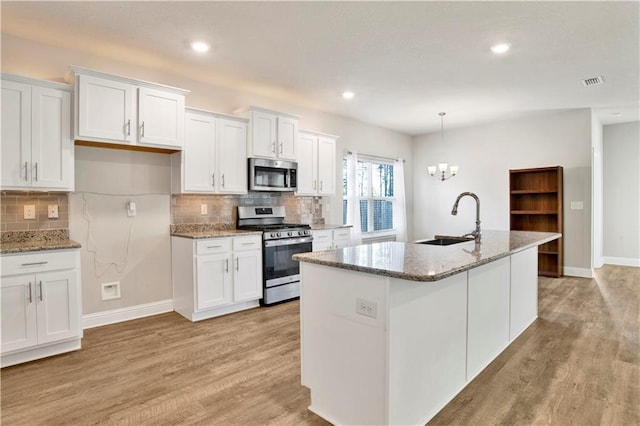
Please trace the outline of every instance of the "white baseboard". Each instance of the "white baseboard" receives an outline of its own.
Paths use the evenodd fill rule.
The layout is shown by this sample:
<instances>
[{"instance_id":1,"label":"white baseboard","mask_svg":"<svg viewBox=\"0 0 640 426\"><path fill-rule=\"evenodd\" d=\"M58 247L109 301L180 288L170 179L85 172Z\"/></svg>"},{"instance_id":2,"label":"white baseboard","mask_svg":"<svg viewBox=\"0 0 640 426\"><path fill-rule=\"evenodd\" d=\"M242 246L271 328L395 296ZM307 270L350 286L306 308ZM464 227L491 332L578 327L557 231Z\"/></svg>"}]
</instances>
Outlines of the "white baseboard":
<instances>
[{"instance_id":1,"label":"white baseboard","mask_svg":"<svg viewBox=\"0 0 640 426\"><path fill-rule=\"evenodd\" d=\"M91 328L111 324L145 317L173 311L173 299L168 299L160 301L106 311L83 315L83 329Z\"/></svg>"},{"instance_id":2,"label":"white baseboard","mask_svg":"<svg viewBox=\"0 0 640 426\"><path fill-rule=\"evenodd\" d=\"M589 268L582 268L570 267L564 266L563 271L565 276L581 277L586 278L593 278L593 273L591 269Z\"/></svg>"},{"instance_id":3,"label":"white baseboard","mask_svg":"<svg viewBox=\"0 0 640 426\"><path fill-rule=\"evenodd\" d=\"M614 257L605 256L603 259L605 264L613 265L628 266L640 267L640 259L628 258Z\"/></svg>"}]
</instances>

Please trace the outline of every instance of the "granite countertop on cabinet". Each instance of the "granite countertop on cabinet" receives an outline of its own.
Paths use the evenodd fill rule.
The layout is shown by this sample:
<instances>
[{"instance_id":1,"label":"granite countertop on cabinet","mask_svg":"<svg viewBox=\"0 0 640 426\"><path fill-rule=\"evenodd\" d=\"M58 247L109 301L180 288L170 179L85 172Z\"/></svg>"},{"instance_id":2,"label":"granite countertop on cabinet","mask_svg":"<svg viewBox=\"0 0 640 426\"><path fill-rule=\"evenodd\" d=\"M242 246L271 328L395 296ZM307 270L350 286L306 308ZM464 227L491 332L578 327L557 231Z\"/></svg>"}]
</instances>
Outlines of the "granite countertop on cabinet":
<instances>
[{"instance_id":1,"label":"granite countertop on cabinet","mask_svg":"<svg viewBox=\"0 0 640 426\"><path fill-rule=\"evenodd\" d=\"M387 242L368 244L334 250L295 254L292 259L302 262L306 262L407 280L428 282L437 281L538 245L560 238L562 234L547 232L510 231L483 231L481 242L477 244L474 240L447 246L434 246L415 243Z\"/></svg>"},{"instance_id":2,"label":"granite countertop on cabinet","mask_svg":"<svg viewBox=\"0 0 640 426\"><path fill-rule=\"evenodd\" d=\"M344 228L351 228L352 226L353 225L348 225L328 224L312 224L310 225L312 230L326 230Z\"/></svg>"},{"instance_id":3,"label":"granite countertop on cabinet","mask_svg":"<svg viewBox=\"0 0 640 426\"><path fill-rule=\"evenodd\" d=\"M56 230L15 231L2 232L0 240L0 254L9 254L35 252L40 251L53 250L72 249L81 248L81 244L73 240L69 239L69 234L67 229L60 229Z\"/></svg>"},{"instance_id":4,"label":"granite countertop on cabinet","mask_svg":"<svg viewBox=\"0 0 640 426\"><path fill-rule=\"evenodd\" d=\"M248 230L243 230L235 229L234 225L206 224L199 224L183 224L171 225L171 236L186 238L197 239L220 238L247 235L261 235L262 231Z\"/></svg>"}]
</instances>

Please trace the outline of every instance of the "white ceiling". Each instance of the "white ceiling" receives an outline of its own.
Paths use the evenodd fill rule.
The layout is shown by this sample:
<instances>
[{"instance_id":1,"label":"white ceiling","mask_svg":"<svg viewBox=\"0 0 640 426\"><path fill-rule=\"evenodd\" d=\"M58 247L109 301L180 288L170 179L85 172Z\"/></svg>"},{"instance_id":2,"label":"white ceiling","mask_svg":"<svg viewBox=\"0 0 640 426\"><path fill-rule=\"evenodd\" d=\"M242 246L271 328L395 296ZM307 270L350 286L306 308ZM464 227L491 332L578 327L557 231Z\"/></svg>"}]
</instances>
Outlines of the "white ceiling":
<instances>
[{"instance_id":1,"label":"white ceiling","mask_svg":"<svg viewBox=\"0 0 640 426\"><path fill-rule=\"evenodd\" d=\"M594 107L604 124L637 120L640 95L640 2L628 2L262 2L88 2L1 2L3 33L71 49L98 52L140 65L150 65L199 80L271 97L294 104L346 116L413 135L439 130L438 112L446 110L445 127L457 127L543 111ZM214 45L209 53L201 57L187 48L193 39L202 39ZM510 42L513 50L500 58L489 51L490 45L500 41ZM603 75L604 85L584 88L580 80ZM342 99L340 92L349 89L357 94L350 102Z\"/></svg>"}]
</instances>

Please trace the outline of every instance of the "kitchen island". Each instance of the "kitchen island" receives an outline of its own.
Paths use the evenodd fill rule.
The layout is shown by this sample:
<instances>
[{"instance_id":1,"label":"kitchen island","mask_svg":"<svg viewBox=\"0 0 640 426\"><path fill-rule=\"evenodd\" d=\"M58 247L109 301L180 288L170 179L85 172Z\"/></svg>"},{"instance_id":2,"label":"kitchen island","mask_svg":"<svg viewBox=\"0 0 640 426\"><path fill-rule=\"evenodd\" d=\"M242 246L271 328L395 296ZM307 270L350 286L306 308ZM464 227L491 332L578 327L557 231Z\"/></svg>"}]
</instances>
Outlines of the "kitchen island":
<instances>
[{"instance_id":1,"label":"kitchen island","mask_svg":"<svg viewBox=\"0 0 640 426\"><path fill-rule=\"evenodd\" d=\"M294 259L301 262L301 346L302 384L311 389L311 404L309 409L334 424L425 424L537 318L537 246L560 237L557 233L510 231L484 231L481 242L469 241L447 246L435 246L412 243L389 242L295 255Z\"/></svg>"}]
</instances>

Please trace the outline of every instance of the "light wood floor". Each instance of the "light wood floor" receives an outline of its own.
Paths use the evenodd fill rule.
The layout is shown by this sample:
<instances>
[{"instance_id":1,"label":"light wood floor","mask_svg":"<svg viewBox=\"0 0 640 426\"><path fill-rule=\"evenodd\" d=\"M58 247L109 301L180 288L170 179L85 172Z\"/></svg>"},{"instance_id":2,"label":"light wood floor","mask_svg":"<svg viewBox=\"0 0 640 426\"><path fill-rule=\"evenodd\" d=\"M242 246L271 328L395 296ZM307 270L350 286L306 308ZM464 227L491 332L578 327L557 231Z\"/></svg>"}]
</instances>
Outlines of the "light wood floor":
<instances>
[{"instance_id":1,"label":"light wood floor","mask_svg":"<svg viewBox=\"0 0 640 426\"><path fill-rule=\"evenodd\" d=\"M292 302L274 307L243 312L194 324L173 313L87 330L81 351L3 369L1 373L1 425L187 424L224 425L280 424L291 425L319 425L327 423L308 411L309 391L300 385L299 338L299 302ZM471 424L640 425L640 374L639 319L640 268L605 266L593 280L573 278L540 278L540 318L432 420L429 424Z\"/></svg>"}]
</instances>

